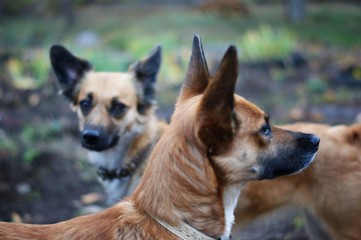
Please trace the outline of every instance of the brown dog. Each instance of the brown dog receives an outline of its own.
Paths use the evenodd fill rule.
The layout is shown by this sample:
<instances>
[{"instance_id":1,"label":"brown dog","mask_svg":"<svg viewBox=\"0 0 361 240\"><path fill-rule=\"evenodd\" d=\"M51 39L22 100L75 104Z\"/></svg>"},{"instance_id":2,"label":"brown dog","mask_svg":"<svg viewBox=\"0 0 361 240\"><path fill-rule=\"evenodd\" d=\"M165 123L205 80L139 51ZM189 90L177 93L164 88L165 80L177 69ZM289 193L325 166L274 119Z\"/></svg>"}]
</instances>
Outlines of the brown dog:
<instances>
[{"instance_id":1,"label":"brown dog","mask_svg":"<svg viewBox=\"0 0 361 240\"><path fill-rule=\"evenodd\" d=\"M214 77L210 78L199 37L197 35L194 39L192 54L186 78L169 128L157 144L151 155L143 177L139 185L131 196L113 207L98 213L51 225L35 225L0 223L0 239L163 239L228 239L233 221L233 213L242 186L249 181L254 180L269 179L288 174L299 172L311 163L318 149L319 138L314 135L289 131L270 125L267 115L259 108L238 95L234 95L234 89L237 76L237 53L235 47L229 47Z\"/></svg>"},{"instance_id":2,"label":"brown dog","mask_svg":"<svg viewBox=\"0 0 361 240\"><path fill-rule=\"evenodd\" d=\"M314 133L320 136L322 143L314 163L308 168L300 174L281 177L272 181L253 182L246 185L242 191L238 206L235 212L236 218L236 223L235 230L261 215L288 204L294 204L304 207L307 211L307 215L311 214L318 217L322 222L326 231L326 235L313 223L308 224L316 239L325 239L328 233L328 238L338 240L346 239L351 240L358 240L361 236L361 130L361 124L356 124L349 126L336 126L332 127L327 125L299 123L282 127L287 129Z\"/></svg>"},{"instance_id":3,"label":"brown dog","mask_svg":"<svg viewBox=\"0 0 361 240\"><path fill-rule=\"evenodd\" d=\"M166 124L158 120L154 112L155 108L154 87L161 62L161 48L157 47L147 58L132 65L127 72L120 73L102 72L93 71L90 63L85 60L77 58L62 46L56 45L51 48L50 53L51 64L56 75L63 95L71 101L74 111L78 113L82 146L88 150L89 159L91 163L98 167L98 172L101 176L107 195L107 204L112 205L131 193L138 184L143 173L145 164L143 163L166 128Z\"/></svg>"},{"instance_id":4,"label":"brown dog","mask_svg":"<svg viewBox=\"0 0 361 240\"><path fill-rule=\"evenodd\" d=\"M333 218L327 220L320 208L322 196L328 196L333 194L322 192L320 186L309 179L319 178L324 185L322 189L329 184L330 188L333 181L325 180L329 170L336 169L339 162L350 162L356 155L361 157L361 148L359 150L360 138L355 137L351 140L334 140L344 136L361 136L361 125L334 127L317 124L293 124L286 127L295 131L308 132L313 132L320 135L323 143L317 157L317 161L303 174L280 178L275 181L265 181L248 184L244 189L239 201L236 211L236 226L233 230L237 231L253 220L274 210L289 204L294 204L305 208L307 212L306 218L308 230L315 239L330 239L330 234L334 235L335 239L349 235L353 232L355 236L361 235L356 230L350 231L350 228L361 229L357 219L360 214L352 209L358 209L358 205L350 204L346 211L339 212L337 206L330 206L326 212L337 214L342 214L342 223L348 227L342 227L338 224L333 223ZM130 178L108 179L103 181L108 190L111 202L130 194L140 180L146 162L144 158L149 154L143 154L140 159L140 163L136 166L134 174ZM152 95L151 108L145 116L149 122L153 122L152 127L138 128L139 134L138 139L148 139L153 146L164 130L165 125L157 120L152 109L154 100ZM116 145L104 151L96 152L90 152L90 160L94 159L99 167L104 167L108 161L112 165L112 169L118 168L121 164L121 158L117 156L125 152ZM152 66L153 74L159 70L159 65L150 63L157 61L159 52L155 51L148 58L142 61L144 65ZM143 94L135 92L145 88L136 88L136 84L127 84L127 93L134 93L133 99L137 99ZM138 153L143 147L136 145L141 142L129 139L129 143ZM348 190L343 196L348 199L359 193L352 190ZM76 107L79 115L80 125L86 125L78 104ZM347 154L340 155L339 149L344 147L354 149ZM139 156L139 154L125 154L123 162L128 163L133 155ZM328 227L324 230L322 225L313 221L315 215ZM107 85L109 89L117 89L119 82L116 78L114 85ZM72 64L80 64L83 60L72 57ZM315 175L313 168L326 170L326 172ZM339 195L340 188L332 188L335 195ZM123 146L127 146L127 138L123 137ZM109 118L109 114L104 113L102 120ZM146 138L150 135L154 136L154 132L158 132L157 137ZM351 176L360 171L351 171ZM78 87L83 88L82 84L78 81ZM60 65L67 69L71 66ZM124 125L123 121L119 121L119 125ZM316 194L310 194L311 188ZM325 164L332 167L325 169ZM60 64L53 63L55 67ZM314 217L309 221L309 216ZM134 109L132 113L138 113ZM112 164L116 162L119 166ZM68 55L66 51L63 55ZM101 78L96 85L101 82ZM97 87L95 92L99 92ZM131 68L130 76L133 70ZM333 156L329 157L331 152ZM140 79L136 79L135 83ZM110 152L114 154L106 154Z\"/></svg>"}]
</instances>

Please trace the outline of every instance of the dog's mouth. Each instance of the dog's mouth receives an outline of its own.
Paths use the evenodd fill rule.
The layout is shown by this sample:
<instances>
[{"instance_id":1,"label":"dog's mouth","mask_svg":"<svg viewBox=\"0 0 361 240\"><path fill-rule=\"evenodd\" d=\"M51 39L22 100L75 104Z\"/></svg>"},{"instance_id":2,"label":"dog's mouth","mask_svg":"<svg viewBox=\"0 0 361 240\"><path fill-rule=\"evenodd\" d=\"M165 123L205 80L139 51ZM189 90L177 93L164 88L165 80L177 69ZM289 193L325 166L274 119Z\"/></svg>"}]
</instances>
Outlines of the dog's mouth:
<instances>
[{"instance_id":1,"label":"dog's mouth","mask_svg":"<svg viewBox=\"0 0 361 240\"><path fill-rule=\"evenodd\" d=\"M307 168L313 161L316 155L316 153L312 153L314 154L308 154L304 157L300 159L297 160L295 164L289 164L287 163L283 164L279 164L267 166L262 168L259 175L258 179L260 180L265 179L272 179L280 176L291 175L296 174Z\"/></svg>"},{"instance_id":2,"label":"dog's mouth","mask_svg":"<svg viewBox=\"0 0 361 240\"><path fill-rule=\"evenodd\" d=\"M81 142L82 146L87 149L93 151L103 151L112 148L117 144L119 140L119 136L115 134L110 135L108 134L103 130L99 128L94 128L92 129L85 129L82 131Z\"/></svg>"}]
</instances>

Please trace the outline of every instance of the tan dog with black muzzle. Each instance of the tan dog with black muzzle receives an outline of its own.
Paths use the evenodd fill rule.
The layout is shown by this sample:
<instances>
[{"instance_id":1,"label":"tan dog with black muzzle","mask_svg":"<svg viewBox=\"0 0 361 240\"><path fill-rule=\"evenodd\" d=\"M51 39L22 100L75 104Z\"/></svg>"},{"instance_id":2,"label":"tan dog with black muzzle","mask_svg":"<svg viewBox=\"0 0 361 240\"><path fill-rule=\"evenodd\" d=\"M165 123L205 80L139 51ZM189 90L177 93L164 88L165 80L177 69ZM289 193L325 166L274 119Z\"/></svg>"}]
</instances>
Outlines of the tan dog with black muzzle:
<instances>
[{"instance_id":1,"label":"tan dog with black muzzle","mask_svg":"<svg viewBox=\"0 0 361 240\"><path fill-rule=\"evenodd\" d=\"M72 103L72 107L78 114L82 146L87 149L90 162L97 167L107 194L107 203L111 205L133 192L139 182L144 170L145 162L156 143L167 127L166 123L158 120L155 114L155 108L154 89L161 62L161 49L158 45L148 57L139 62L135 63L130 67L128 72L95 72L90 63L75 56L62 46L56 45L50 49L50 57L53 69L57 77L62 94Z\"/></svg>"}]
</instances>

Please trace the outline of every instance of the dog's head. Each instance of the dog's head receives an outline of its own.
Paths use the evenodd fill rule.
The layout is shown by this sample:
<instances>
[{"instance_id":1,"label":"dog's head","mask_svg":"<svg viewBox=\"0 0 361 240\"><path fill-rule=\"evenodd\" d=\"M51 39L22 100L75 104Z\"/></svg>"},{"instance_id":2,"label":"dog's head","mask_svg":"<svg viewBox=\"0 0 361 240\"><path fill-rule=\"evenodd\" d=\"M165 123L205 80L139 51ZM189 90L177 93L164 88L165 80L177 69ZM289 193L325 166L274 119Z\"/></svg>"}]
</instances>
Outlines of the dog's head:
<instances>
[{"instance_id":1,"label":"dog's head","mask_svg":"<svg viewBox=\"0 0 361 240\"><path fill-rule=\"evenodd\" d=\"M234 89L238 74L237 52L235 46L230 46L224 56L219 68L213 77L210 76L200 40L197 35L194 39L191 58L185 82L178 100L175 113L172 118L172 124L171 128L175 129L184 136L187 142L192 142L199 146L215 167L217 175L224 181L234 183L257 179L268 179L283 175L295 173L307 167L313 160L319 145L319 138L315 135L289 131L271 125L269 117L265 112L250 102L234 93Z\"/></svg>"},{"instance_id":2,"label":"dog's head","mask_svg":"<svg viewBox=\"0 0 361 240\"><path fill-rule=\"evenodd\" d=\"M137 132L141 126L147 120L146 116L152 113L154 105L154 87L161 62L161 50L160 46L156 47L148 57L143 60L132 65L127 72L120 73L102 72L94 72L90 63L75 56L62 46L54 45L50 51L50 60L62 93L67 99L71 101L78 114L80 123L80 130L82 134L81 144L89 150L100 151L111 148L117 144L119 138L128 132Z\"/></svg>"}]
</instances>

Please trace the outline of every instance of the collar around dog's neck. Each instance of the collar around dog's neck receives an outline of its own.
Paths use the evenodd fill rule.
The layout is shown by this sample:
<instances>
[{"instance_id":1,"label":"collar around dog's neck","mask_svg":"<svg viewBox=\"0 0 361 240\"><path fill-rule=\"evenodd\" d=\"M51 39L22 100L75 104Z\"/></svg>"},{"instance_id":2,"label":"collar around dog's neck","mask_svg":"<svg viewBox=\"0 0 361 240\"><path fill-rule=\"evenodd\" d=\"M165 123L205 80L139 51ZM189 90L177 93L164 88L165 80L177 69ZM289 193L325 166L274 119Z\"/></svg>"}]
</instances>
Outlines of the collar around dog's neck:
<instances>
[{"instance_id":1,"label":"collar around dog's neck","mask_svg":"<svg viewBox=\"0 0 361 240\"><path fill-rule=\"evenodd\" d=\"M124 178L128 176L131 174L128 168L129 167L126 167L118 169L109 170L103 167L99 167L97 171L97 173L101 178L103 181L108 180L110 181L116 179Z\"/></svg>"},{"instance_id":2,"label":"collar around dog's neck","mask_svg":"<svg viewBox=\"0 0 361 240\"><path fill-rule=\"evenodd\" d=\"M152 218L158 222L158 223L171 232L178 237L183 240L217 240L216 238L208 237L210 236L206 235L193 227L183 222L182 222L176 227L171 225L156 217Z\"/></svg>"},{"instance_id":3,"label":"collar around dog's neck","mask_svg":"<svg viewBox=\"0 0 361 240\"><path fill-rule=\"evenodd\" d=\"M125 166L121 168L110 170L107 169L103 167L99 167L97 171L97 174L101 177L103 181L108 180L110 181L116 179L121 179L132 175L142 163L145 159L146 155L149 151L152 145L153 144L148 144L145 148L141 150L139 154L132 158L130 162Z\"/></svg>"}]
</instances>

